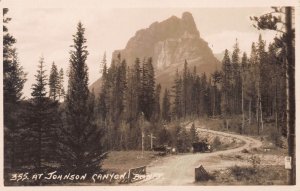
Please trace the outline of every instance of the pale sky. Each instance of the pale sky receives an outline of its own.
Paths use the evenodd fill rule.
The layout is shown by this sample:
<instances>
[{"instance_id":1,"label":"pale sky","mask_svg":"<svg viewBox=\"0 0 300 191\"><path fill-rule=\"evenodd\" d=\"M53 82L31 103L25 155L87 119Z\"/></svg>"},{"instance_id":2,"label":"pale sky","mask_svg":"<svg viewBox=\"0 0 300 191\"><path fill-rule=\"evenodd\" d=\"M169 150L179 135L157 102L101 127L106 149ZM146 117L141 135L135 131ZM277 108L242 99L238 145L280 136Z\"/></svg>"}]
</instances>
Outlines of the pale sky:
<instances>
[{"instance_id":1,"label":"pale sky","mask_svg":"<svg viewBox=\"0 0 300 191\"><path fill-rule=\"evenodd\" d=\"M155 21L162 21L174 15L180 17L184 11L188 11L192 13L197 27L200 33L200 37L207 41L214 53L219 53L227 49L231 50L237 37L242 51L250 52L251 43L257 41L259 33L262 33L264 39L270 42L274 37L275 33L258 31L252 27L252 23L249 18L250 15L260 15L269 11L271 8L195 8L191 9L187 8L93 8L40 8L27 8L18 7L14 8L9 8L8 16L13 19L8 26L9 31L17 40L16 46L18 50L20 63L28 74L26 83L24 89L24 95L30 98L31 86L35 81L34 76L36 72L38 61L41 56L45 57L46 68L49 74L50 68L53 61L66 72L69 65L69 57L70 45L72 45L72 35L76 33L76 25L80 20L86 29L86 35L89 54L87 61L89 69L89 82L92 83L100 77L99 66L105 51L110 64L111 52L118 49L123 49L128 41L135 33L139 29L146 28ZM65 75L65 87L67 87L67 78Z\"/></svg>"}]
</instances>

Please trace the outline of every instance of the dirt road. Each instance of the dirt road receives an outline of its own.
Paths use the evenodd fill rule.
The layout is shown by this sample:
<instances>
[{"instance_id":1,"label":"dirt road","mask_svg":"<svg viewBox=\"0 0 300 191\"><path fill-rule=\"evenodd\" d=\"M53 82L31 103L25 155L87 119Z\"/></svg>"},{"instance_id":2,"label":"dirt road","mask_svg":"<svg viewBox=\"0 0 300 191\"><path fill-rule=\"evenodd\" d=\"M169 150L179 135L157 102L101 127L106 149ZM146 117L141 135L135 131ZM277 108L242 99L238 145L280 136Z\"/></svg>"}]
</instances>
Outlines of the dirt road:
<instances>
[{"instance_id":1,"label":"dirt road","mask_svg":"<svg viewBox=\"0 0 300 191\"><path fill-rule=\"evenodd\" d=\"M207 171L229 167L239 163L238 161L229 161L215 160L216 156L223 155L233 154L241 151L244 149L248 149L257 148L261 146L262 142L258 140L248 137L240 135L233 134L198 128L197 131L204 131L212 133L217 135L222 136L239 139L245 142L245 144L237 148L222 151L218 151L210 153L202 153L178 155L169 156L164 158L159 159L147 166L147 173L148 175L146 179L140 182L136 183L136 185L193 185L194 179L194 169L202 164Z\"/></svg>"}]
</instances>

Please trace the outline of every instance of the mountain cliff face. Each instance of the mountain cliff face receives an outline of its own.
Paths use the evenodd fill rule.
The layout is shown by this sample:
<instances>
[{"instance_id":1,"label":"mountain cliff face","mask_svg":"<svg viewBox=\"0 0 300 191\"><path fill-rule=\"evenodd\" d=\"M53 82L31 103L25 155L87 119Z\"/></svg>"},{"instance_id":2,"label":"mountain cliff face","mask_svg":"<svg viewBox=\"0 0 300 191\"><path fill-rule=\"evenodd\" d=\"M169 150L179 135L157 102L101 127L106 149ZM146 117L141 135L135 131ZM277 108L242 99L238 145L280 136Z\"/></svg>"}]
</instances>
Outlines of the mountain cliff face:
<instances>
[{"instance_id":1,"label":"mountain cliff face","mask_svg":"<svg viewBox=\"0 0 300 191\"><path fill-rule=\"evenodd\" d=\"M116 58L119 53L120 53L123 60L124 58L129 66L134 64L134 60L138 57L142 60L143 58L152 57L155 70L157 83L160 83L164 87L170 88L173 82L176 71L180 71L183 69L184 61L187 60L190 69L193 70L195 65L197 69L197 73L211 73L220 67L220 63L214 56L207 43L201 38L191 13L186 12L183 13L181 18L173 16L166 20L161 22L156 22L152 24L148 28L137 31L135 35L128 42L125 48L121 50L117 50L113 52L112 58ZM100 82L95 82L92 86L97 90Z\"/></svg>"}]
</instances>

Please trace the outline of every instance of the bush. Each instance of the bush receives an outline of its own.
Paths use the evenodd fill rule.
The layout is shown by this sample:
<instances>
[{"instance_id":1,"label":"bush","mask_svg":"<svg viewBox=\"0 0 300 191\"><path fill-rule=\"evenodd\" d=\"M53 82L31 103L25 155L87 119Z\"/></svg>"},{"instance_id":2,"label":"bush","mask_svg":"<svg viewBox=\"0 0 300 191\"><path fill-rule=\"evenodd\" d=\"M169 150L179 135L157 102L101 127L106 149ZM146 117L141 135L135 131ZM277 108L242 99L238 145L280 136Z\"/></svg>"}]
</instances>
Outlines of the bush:
<instances>
[{"instance_id":1,"label":"bush","mask_svg":"<svg viewBox=\"0 0 300 191\"><path fill-rule=\"evenodd\" d=\"M231 173L234 177L236 180L240 181L244 180L248 180L256 174L256 170L252 167L240 167L235 165L234 167L230 168Z\"/></svg>"},{"instance_id":2,"label":"bush","mask_svg":"<svg viewBox=\"0 0 300 191\"><path fill-rule=\"evenodd\" d=\"M261 160L258 156L252 155L249 160L250 160L251 163L253 168L256 169L257 169L258 165L260 164Z\"/></svg>"},{"instance_id":3,"label":"bush","mask_svg":"<svg viewBox=\"0 0 300 191\"><path fill-rule=\"evenodd\" d=\"M212 174L214 178L211 184L205 184L208 185L215 185L213 186L220 185L285 185L287 176L286 175L286 171L282 165L268 165L262 167L257 170L250 166L246 167L247 166L234 166L226 169L216 170L218 171L213 171Z\"/></svg>"},{"instance_id":4,"label":"bush","mask_svg":"<svg viewBox=\"0 0 300 191\"><path fill-rule=\"evenodd\" d=\"M238 159L243 159L241 155L235 155L235 158Z\"/></svg>"},{"instance_id":5,"label":"bush","mask_svg":"<svg viewBox=\"0 0 300 191\"><path fill-rule=\"evenodd\" d=\"M188 134L188 133L185 128L181 128L180 132L177 135L177 139L176 146L179 152L183 153L185 152L189 152L191 147L191 140L189 135Z\"/></svg>"},{"instance_id":6,"label":"bush","mask_svg":"<svg viewBox=\"0 0 300 191\"><path fill-rule=\"evenodd\" d=\"M219 149L220 148L222 144L219 137L217 136L216 136L213 141L212 143L212 147L216 149Z\"/></svg>"},{"instance_id":7,"label":"bush","mask_svg":"<svg viewBox=\"0 0 300 191\"><path fill-rule=\"evenodd\" d=\"M243 133L242 130L242 117L239 115L235 115L237 116L232 116L231 118L226 120L226 118L223 122L223 128L226 129L227 123L228 120L228 130L241 134Z\"/></svg>"},{"instance_id":8,"label":"bush","mask_svg":"<svg viewBox=\"0 0 300 191\"><path fill-rule=\"evenodd\" d=\"M244 153L248 153L250 152L246 149L244 149L240 152Z\"/></svg>"},{"instance_id":9,"label":"bush","mask_svg":"<svg viewBox=\"0 0 300 191\"><path fill-rule=\"evenodd\" d=\"M269 139L273 144L279 147L282 147L281 134L276 130L274 130L270 132Z\"/></svg>"}]
</instances>

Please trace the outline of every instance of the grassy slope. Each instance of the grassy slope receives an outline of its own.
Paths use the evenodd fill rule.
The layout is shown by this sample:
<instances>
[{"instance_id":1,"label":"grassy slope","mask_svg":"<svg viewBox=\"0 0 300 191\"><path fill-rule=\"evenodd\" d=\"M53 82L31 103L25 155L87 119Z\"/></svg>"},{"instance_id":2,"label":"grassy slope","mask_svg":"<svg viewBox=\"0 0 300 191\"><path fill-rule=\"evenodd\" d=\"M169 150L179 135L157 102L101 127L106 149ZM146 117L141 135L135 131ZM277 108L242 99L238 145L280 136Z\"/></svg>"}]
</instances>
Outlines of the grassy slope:
<instances>
[{"instance_id":1,"label":"grassy slope","mask_svg":"<svg viewBox=\"0 0 300 191\"><path fill-rule=\"evenodd\" d=\"M140 151L113 151L108 154L108 158L103 162L103 166L102 167L106 170L111 171L109 172L123 173L129 170L130 168L134 168L146 165L148 165L154 160L158 157L156 152L148 151L144 151L144 154L142 158L142 152Z\"/></svg>"}]
</instances>

